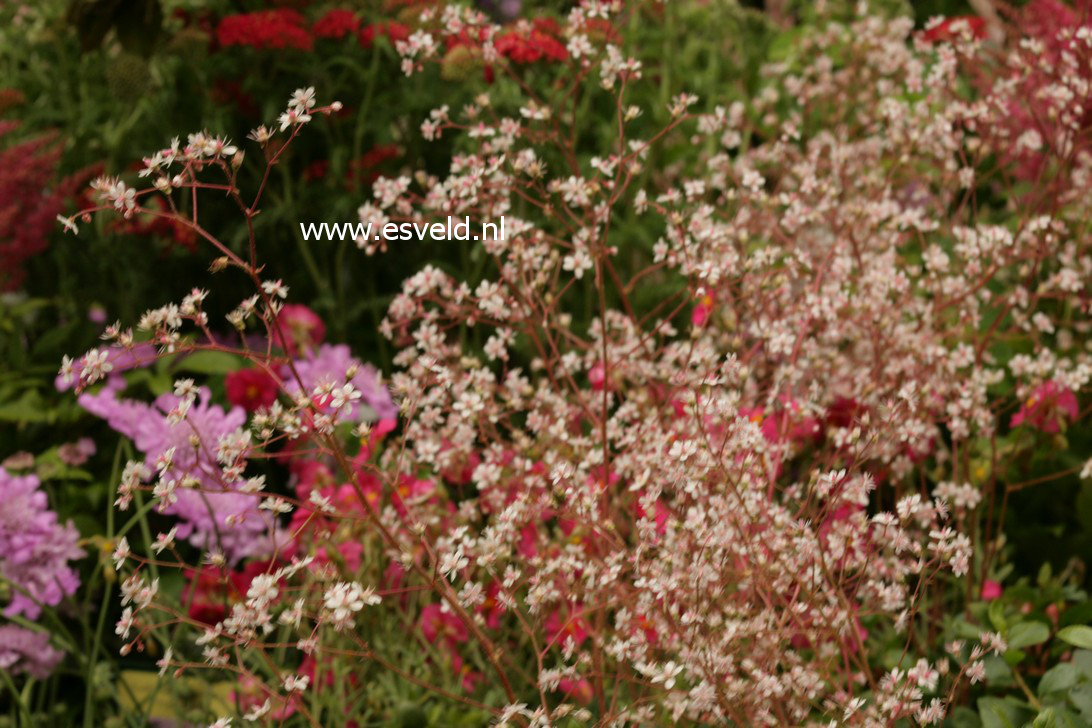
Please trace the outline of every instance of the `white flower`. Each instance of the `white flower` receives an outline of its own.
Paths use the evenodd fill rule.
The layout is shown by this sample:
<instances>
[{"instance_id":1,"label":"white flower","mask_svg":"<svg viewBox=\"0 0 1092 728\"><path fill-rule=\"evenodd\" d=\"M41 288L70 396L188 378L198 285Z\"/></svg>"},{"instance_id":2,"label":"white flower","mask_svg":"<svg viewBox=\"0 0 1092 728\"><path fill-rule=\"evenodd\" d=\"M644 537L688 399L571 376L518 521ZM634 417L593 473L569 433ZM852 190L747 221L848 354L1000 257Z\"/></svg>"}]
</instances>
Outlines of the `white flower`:
<instances>
[{"instance_id":1,"label":"white flower","mask_svg":"<svg viewBox=\"0 0 1092 728\"><path fill-rule=\"evenodd\" d=\"M337 630L353 624L353 615L363 609L364 605L374 605L380 603L381 598L374 594L371 588L365 590L359 583L353 582L349 583L341 582L329 588L324 594L324 607Z\"/></svg>"},{"instance_id":2,"label":"white flower","mask_svg":"<svg viewBox=\"0 0 1092 728\"><path fill-rule=\"evenodd\" d=\"M122 565L131 554L131 550L126 537L123 536L118 542L112 555L113 560L115 564L115 571L119 571Z\"/></svg>"},{"instance_id":3,"label":"white flower","mask_svg":"<svg viewBox=\"0 0 1092 728\"><path fill-rule=\"evenodd\" d=\"M57 215L57 221L61 223L66 232L71 232L74 234L78 234L78 229L75 223L74 217L65 217L61 215Z\"/></svg>"},{"instance_id":4,"label":"white flower","mask_svg":"<svg viewBox=\"0 0 1092 728\"><path fill-rule=\"evenodd\" d=\"M267 698L262 705L254 707L244 715L244 719L248 721L255 722L265 716L271 710L271 701Z\"/></svg>"},{"instance_id":5,"label":"white flower","mask_svg":"<svg viewBox=\"0 0 1092 728\"><path fill-rule=\"evenodd\" d=\"M247 596L248 602L258 608L263 608L269 606L276 598L278 594L277 580L275 576L268 574L261 574L254 578L247 592Z\"/></svg>"},{"instance_id":6,"label":"white flower","mask_svg":"<svg viewBox=\"0 0 1092 728\"><path fill-rule=\"evenodd\" d=\"M151 547L154 552L158 554L164 550L173 547L178 528L177 526L173 526L167 533L160 533Z\"/></svg>"},{"instance_id":7,"label":"white flower","mask_svg":"<svg viewBox=\"0 0 1092 728\"><path fill-rule=\"evenodd\" d=\"M132 607L126 607L116 625L115 633L124 639L128 639L130 631L135 623L133 611Z\"/></svg>"},{"instance_id":8,"label":"white flower","mask_svg":"<svg viewBox=\"0 0 1092 728\"><path fill-rule=\"evenodd\" d=\"M461 548L453 552L445 554L439 567L441 574L454 581L458 571L468 566L469 561L464 555Z\"/></svg>"},{"instance_id":9,"label":"white flower","mask_svg":"<svg viewBox=\"0 0 1092 728\"><path fill-rule=\"evenodd\" d=\"M302 692L306 690L311 679L305 675L291 675L286 677L283 684L285 690L289 692Z\"/></svg>"},{"instance_id":10,"label":"white flower","mask_svg":"<svg viewBox=\"0 0 1092 728\"><path fill-rule=\"evenodd\" d=\"M172 648L168 647L163 656L156 664L160 668L159 675L163 676L169 668L173 656L173 652Z\"/></svg>"},{"instance_id":11,"label":"white flower","mask_svg":"<svg viewBox=\"0 0 1092 728\"><path fill-rule=\"evenodd\" d=\"M653 673L651 677L652 684L663 683L665 688L669 689L673 688L676 682L676 677L682 672L683 667L671 661L669 661Z\"/></svg>"},{"instance_id":12,"label":"white flower","mask_svg":"<svg viewBox=\"0 0 1092 728\"><path fill-rule=\"evenodd\" d=\"M302 113L306 113L315 106L315 87L299 88L294 91L289 101L289 109L294 109Z\"/></svg>"}]
</instances>

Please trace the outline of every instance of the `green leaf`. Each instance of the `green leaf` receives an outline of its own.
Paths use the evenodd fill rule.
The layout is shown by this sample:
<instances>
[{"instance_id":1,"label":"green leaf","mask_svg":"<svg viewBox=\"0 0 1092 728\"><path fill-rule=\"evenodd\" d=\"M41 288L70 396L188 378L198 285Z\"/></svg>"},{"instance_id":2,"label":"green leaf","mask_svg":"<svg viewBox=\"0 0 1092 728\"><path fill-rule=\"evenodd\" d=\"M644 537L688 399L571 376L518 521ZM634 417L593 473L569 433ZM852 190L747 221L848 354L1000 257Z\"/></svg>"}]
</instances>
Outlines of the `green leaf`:
<instances>
[{"instance_id":1,"label":"green leaf","mask_svg":"<svg viewBox=\"0 0 1092 728\"><path fill-rule=\"evenodd\" d=\"M1092 651L1086 650L1076 650L1073 654L1071 662L1077 667L1090 682L1092 682Z\"/></svg>"},{"instance_id":2,"label":"green leaf","mask_svg":"<svg viewBox=\"0 0 1092 728\"><path fill-rule=\"evenodd\" d=\"M1009 631L1007 642L1010 649L1017 649L1046 642L1050 635L1050 629L1045 623L1034 621L1016 623Z\"/></svg>"},{"instance_id":3,"label":"green leaf","mask_svg":"<svg viewBox=\"0 0 1092 728\"><path fill-rule=\"evenodd\" d=\"M1082 683L1077 685L1069 691L1068 696L1069 701L1080 713L1085 720L1092 722L1092 684L1088 683Z\"/></svg>"},{"instance_id":4,"label":"green leaf","mask_svg":"<svg viewBox=\"0 0 1092 728\"><path fill-rule=\"evenodd\" d=\"M19 400L0 405L0 421L5 421L21 423L32 422L48 422L53 418L53 414L43 402L37 391L27 390Z\"/></svg>"},{"instance_id":5,"label":"green leaf","mask_svg":"<svg viewBox=\"0 0 1092 728\"><path fill-rule=\"evenodd\" d=\"M986 673L986 679L991 687L1000 688L1010 687L1016 684L1011 669L1004 659L994 655L990 655L983 660Z\"/></svg>"},{"instance_id":6,"label":"green leaf","mask_svg":"<svg viewBox=\"0 0 1092 728\"><path fill-rule=\"evenodd\" d=\"M995 600L989 605L988 615L990 622L994 629L1000 632L1004 631L1007 625L1004 615L1004 605L1001 600Z\"/></svg>"},{"instance_id":7,"label":"green leaf","mask_svg":"<svg viewBox=\"0 0 1092 728\"><path fill-rule=\"evenodd\" d=\"M179 358L175 364L176 369L209 375L223 375L241 368L244 361L239 357L225 352L211 351L200 351Z\"/></svg>"},{"instance_id":8,"label":"green leaf","mask_svg":"<svg viewBox=\"0 0 1092 728\"><path fill-rule=\"evenodd\" d=\"M1011 698L1003 698L983 697L978 699L977 704L982 722L983 728L1019 728L1034 717L1034 712L1025 705Z\"/></svg>"},{"instance_id":9,"label":"green leaf","mask_svg":"<svg viewBox=\"0 0 1092 728\"><path fill-rule=\"evenodd\" d=\"M1064 691L1077 684L1081 677L1080 670L1075 666L1069 663L1059 663L1045 673L1041 679L1038 688L1039 695L1044 696L1050 693Z\"/></svg>"},{"instance_id":10,"label":"green leaf","mask_svg":"<svg viewBox=\"0 0 1092 728\"><path fill-rule=\"evenodd\" d=\"M1092 627L1085 625L1076 625L1067 627L1059 631L1058 637L1068 643L1081 648L1092 649Z\"/></svg>"}]
</instances>

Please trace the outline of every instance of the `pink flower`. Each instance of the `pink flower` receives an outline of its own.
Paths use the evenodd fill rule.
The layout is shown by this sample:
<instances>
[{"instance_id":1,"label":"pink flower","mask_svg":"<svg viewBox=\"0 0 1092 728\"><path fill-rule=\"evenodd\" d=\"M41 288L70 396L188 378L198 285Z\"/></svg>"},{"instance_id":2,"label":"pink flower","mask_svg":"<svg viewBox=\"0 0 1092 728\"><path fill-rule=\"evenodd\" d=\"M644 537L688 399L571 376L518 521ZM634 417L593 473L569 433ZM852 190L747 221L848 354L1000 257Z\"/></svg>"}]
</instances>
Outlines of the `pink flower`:
<instances>
[{"instance_id":1,"label":"pink flower","mask_svg":"<svg viewBox=\"0 0 1092 728\"><path fill-rule=\"evenodd\" d=\"M1076 396L1071 389L1062 387L1057 381L1051 380L1037 386L1032 394L1023 404L1020 409L1011 419L1010 426L1014 428L1025 424L1049 434L1057 433L1060 428L1058 415L1063 415L1072 420L1079 416L1079 408Z\"/></svg>"},{"instance_id":2,"label":"pink flower","mask_svg":"<svg viewBox=\"0 0 1092 728\"><path fill-rule=\"evenodd\" d=\"M981 598L985 601L991 601L1001 597L1003 590L1001 585L999 582L988 579L984 581L981 590Z\"/></svg>"},{"instance_id":3,"label":"pink flower","mask_svg":"<svg viewBox=\"0 0 1092 728\"><path fill-rule=\"evenodd\" d=\"M315 348L324 341L326 330L322 319L310 308L301 304L285 304L281 310L278 319L282 332L287 339L286 347L289 354L295 356L299 354L300 350L309 351ZM282 344L281 340L276 340L275 344Z\"/></svg>"},{"instance_id":4,"label":"pink flower","mask_svg":"<svg viewBox=\"0 0 1092 728\"><path fill-rule=\"evenodd\" d=\"M589 705L594 697L593 689L589 681L583 678L575 680L568 678L562 678L558 685L559 690L569 698L583 705Z\"/></svg>"},{"instance_id":5,"label":"pink flower","mask_svg":"<svg viewBox=\"0 0 1092 728\"><path fill-rule=\"evenodd\" d=\"M603 362L598 362L589 370L588 377L593 390L600 391L603 389L606 379L606 370Z\"/></svg>"},{"instance_id":6,"label":"pink flower","mask_svg":"<svg viewBox=\"0 0 1092 728\"><path fill-rule=\"evenodd\" d=\"M697 328L701 328L706 325L712 312L715 301L714 295L710 292L705 292L698 298L698 302L692 311L691 316L692 325Z\"/></svg>"},{"instance_id":7,"label":"pink flower","mask_svg":"<svg viewBox=\"0 0 1092 728\"><path fill-rule=\"evenodd\" d=\"M576 605L572 610L555 609L547 618L545 624L545 631L551 645L564 646L570 638L578 648L587 639L588 635L586 623L580 615L580 606Z\"/></svg>"},{"instance_id":8,"label":"pink flower","mask_svg":"<svg viewBox=\"0 0 1092 728\"><path fill-rule=\"evenodd\" d=\"M442 640L453 652L456 644L466 642L469 638L467 628L459 618L450 611L446 611L438 604L428 604L422 610L419 625L424 635L429 642L436 643Z\"/></svg>"}]
</instances>

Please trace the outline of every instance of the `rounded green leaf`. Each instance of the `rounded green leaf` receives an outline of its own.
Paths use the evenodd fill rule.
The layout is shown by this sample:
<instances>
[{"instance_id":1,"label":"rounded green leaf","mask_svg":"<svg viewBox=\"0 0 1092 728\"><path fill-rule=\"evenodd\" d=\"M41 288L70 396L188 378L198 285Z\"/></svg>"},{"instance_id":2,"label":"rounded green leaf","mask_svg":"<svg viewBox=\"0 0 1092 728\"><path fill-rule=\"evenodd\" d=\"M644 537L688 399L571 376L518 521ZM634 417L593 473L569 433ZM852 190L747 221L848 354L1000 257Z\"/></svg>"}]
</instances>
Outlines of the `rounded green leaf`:
<instances>
[{"instance_id":1,"label":"rounded green leaf","mask_svg":"<svg viewBox=\"0 0 1092 728\"><path fill-rule=\"evenodd\" d=\"M1058 637L1068 643L1081 648L1092 649L1092 627L1085 625L1075 625L1066 627L1059 631Z\"/></svg>"}]
</instances>

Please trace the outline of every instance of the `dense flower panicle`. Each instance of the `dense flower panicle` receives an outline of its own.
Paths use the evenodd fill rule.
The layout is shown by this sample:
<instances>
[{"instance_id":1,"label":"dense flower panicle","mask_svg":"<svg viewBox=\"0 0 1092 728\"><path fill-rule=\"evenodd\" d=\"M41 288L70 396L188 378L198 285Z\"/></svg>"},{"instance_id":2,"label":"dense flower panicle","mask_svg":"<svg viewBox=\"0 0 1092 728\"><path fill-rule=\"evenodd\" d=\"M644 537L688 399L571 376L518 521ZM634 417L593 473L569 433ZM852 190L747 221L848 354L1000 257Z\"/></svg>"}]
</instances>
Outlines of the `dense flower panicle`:
<instances>
[{"instance_id":1,"label":"dense flower panicle","mask_svg":"<svg viewBox=\"0 0 1092 728\"><path fill-rule=\"evenodd\" d=\"M313 24L311 31L315 38L330 38L339 39L357 32L360 26L360 21L354 10L334 8L329 10Z\"/></svg>"},{"instance_id":2,"label":"dense flower panicle","mask_svg":"<svg viewBox=\"0 0 1092 728\"><path fill-rule=\"evenodd\" d=\"M262 49L292 49L310 51L313 45L313 39L306 26L306 19L297 11L285 8L279 8L225 16L219 22L216 29L216 37L220 45L224 47L239 45Z\"/></svg>"},{"instance_id":3,"label":"dense flower panicle","mask_svg":"<svg viewBox=\"0 0 1092 728\"><path fill-rule=\"evenodd\" d=\"M307 312L289 309L284 281L260 279L261 266L217 251L253 278L255 293L227 316L238 332L264 327L291 360L269 358L286 394L256 408L247 431L243 410L221 411L188 379L151 406L122 400L109 349L93 350L63 369L84 388L106 378L104 388L79 400L133 440L147 458L128 467L120 493L156 476L153 494L210 555L195 588L226 597L195 641L210 667L233 669L241 652L264 664L271 641L300 653L286 670L239 667L248 679L260 675L270 698L247 708L305 712L307 692L331 689L319 674L328 659L376 658L355 632L365 619L415 625L431 648L422 669L477 696L488 679L508 703L490 706L502 722L521 716L544 726L595 702L616 722L756 725L937 723L961 680L984 677L983 657L1008 649L1000 635L985 632L959 672L910 638L898 668L882 667L874 649L881 635L905 637L918 626L922 588L966 590L976 567L967 522L984 495L959 458L1004 436L1008 390L1026 394L1009 426L1031 425L1049 433L1080 416L1078 392L1092 382L1092 362L1059 342L1064 321L1051 299L1081 292L1092 268L1081 230L1092 161L1047 159L1064 170L1058 212L1033 211L1016 226L994 224L965 201L976 189L982 155L1003 160L1011 77L1032 73L1016 56L981 101L968 101L958 68L982 47L973 23L954 23L924 39L904 17L824 24L799 36L792 61L763 68L755 98L709 109L690 93L668 99L666 127L648 131L624 99L644 68L592 20L610 23L615 3L587 2L572 9L563 25L541 19L503 30L464 5L419 12L420 27L394 43L407 75L439 62L446 38L481 53L482 63L576 60L617 111L616 135L597 157L563 146L566 165L546 165L579 122L537 99L482 95L458 112L438 107L420 127L426 138L464 137L447 171L377 178L359 213L364 222L506 216L507 238L482 240L482 279L468 282L430 265L405 281L380 328L400 348L389 388L345 346L327 344ZM147 313L143 326L165 354L190 346L184 326L207 327L196 290L184 302ZM281 444L294 480L257 500L265 478L243 478L249 453ZM273 132L262 126L251 137L263 145L282 132L292 138L319 112L313 89L299 89ZM123 583L123 633L163 596L139 569ZM631 214L654 236L648 268L618 272ZM171 184L140 192L104 179L100 208L139 215L148 194L172 194ZM276 561L227 573L224 555L251 556L275 519L286 525ZM692 160L644 175L651 146L681 138L697 150ZM651 309L637 309L628 295L646 275L677 290ZM992 337L1024 335L1034 350L997 364ZM183 164L189 175L227 143L203 133ZM201 522L192 493L250 502L217 501L211 518ZM578 326L568 309L589 292L591 319ZM1058 118L1076 130L1068 95L1056 89ZM147 162L153 173L175 164L169 151ZM473 327L480 351L458 333Z\"/></svg>"},{"instance_id":4,"label":"dense flower panicle","mask_svg":"<svg viewBox=\"0 0 1092 728\"><path fill-rule=\"evenodd\" d=\"M23 265L25 261L47 249L59 215L81 185L97 172L95 167L88 168L60 179L56 173L62 151L55 135L46 135L9 145L0 150L0 291L12 290L19 286L24 276ZM0 121L0 141L18 127L18 122Z\"/></svg>"},{"instance_id":5,"label":"dense flower panicle","mask_svg":"<svg viewBox=\"0 0 1092 728\"><path fill-rule=\"evenodd\" d=\"M518 64L529 64L542 60L558 62L568 60L569 54L564 44L559 40L560 28L556 21L548 18L536 18L532 22L522 21L512 30L501 34L496 37L494 44L497 53Z\"/></svg>"},{"instance_id":6,"label":"dense flower panicle","mask_svg":"<svg viewBox=\"0 0 1092 728\"><path fill-rule=\"evenodd\" d=\"M70 561L81 558L85 553L78 546L79 534L71 523L61 524L55 512L49 510L46 492L40 489L36 475L14 475L0 468L0 555L0 577L11 584L11 599L2 612L9 617L20 615L33 620L40 614L42 604L56 607L64 597L74 594L80 583L78 573L69 565Z\"/></svg>"}]
</instances>

